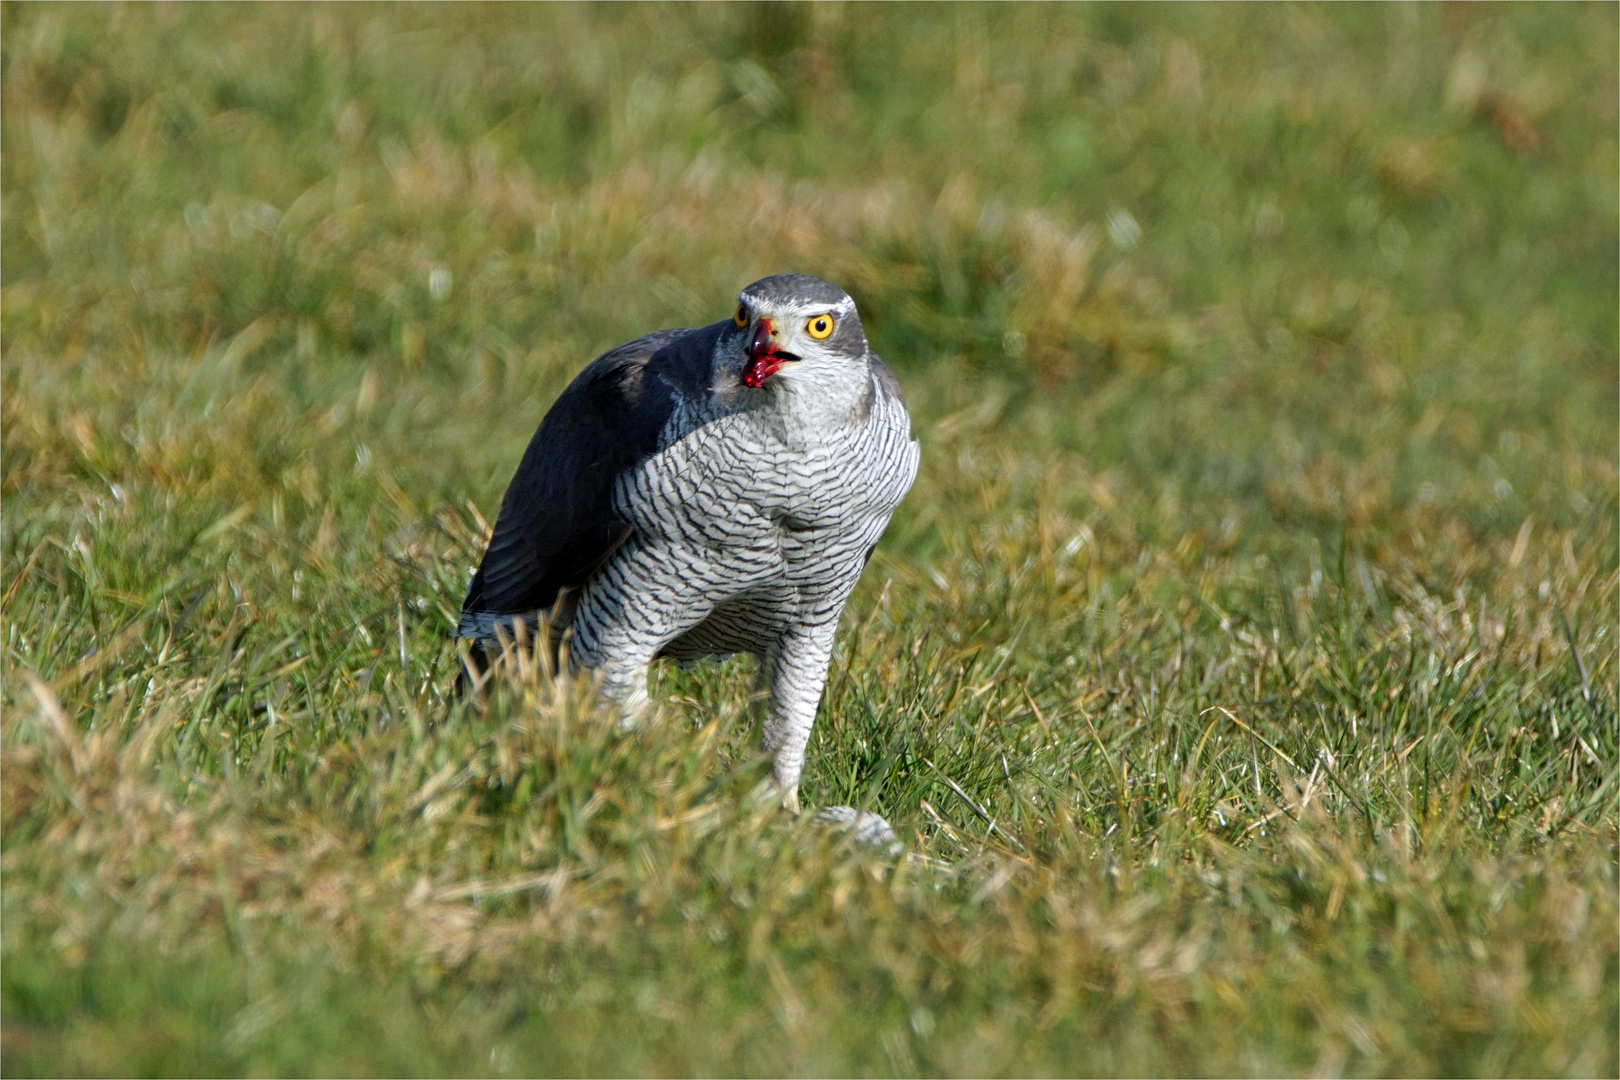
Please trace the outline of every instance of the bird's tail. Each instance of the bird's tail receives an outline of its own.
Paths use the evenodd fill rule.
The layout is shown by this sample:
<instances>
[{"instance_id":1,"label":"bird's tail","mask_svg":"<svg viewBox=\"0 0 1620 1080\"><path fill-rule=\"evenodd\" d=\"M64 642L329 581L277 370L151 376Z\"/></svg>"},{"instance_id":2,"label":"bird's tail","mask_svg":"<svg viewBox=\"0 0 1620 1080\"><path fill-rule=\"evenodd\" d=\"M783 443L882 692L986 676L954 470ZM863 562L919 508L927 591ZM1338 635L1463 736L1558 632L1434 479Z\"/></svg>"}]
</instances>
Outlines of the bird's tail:
<instances>
[{"instance_id":1,"label":"bird's tail","mask_svg":"<svg viewBox=\"0 0 1620 1080\"><path fill-rule=\"evenodd\" d=\"M479 612L463 612L457 638L468 642L466 652L459 652L460 666L454 687L456 697L481 693L496 660L512 645L522 648L534 647L545 671L553 675L561 673L563 662L563 641L567 623L557 618L560 612L565 618L571 615L575 598L570 589L550 612L516 616Z\"/></svg>"}]
</instances>

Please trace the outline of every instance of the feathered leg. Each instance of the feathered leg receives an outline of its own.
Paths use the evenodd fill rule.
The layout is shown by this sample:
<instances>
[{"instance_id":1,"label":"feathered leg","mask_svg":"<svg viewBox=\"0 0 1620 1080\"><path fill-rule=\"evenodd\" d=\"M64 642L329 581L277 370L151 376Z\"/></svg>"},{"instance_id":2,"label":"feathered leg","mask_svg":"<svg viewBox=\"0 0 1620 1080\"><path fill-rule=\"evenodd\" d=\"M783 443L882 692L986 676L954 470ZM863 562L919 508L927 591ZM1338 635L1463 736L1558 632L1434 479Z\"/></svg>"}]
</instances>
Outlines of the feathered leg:
<instances>
[{"instance_id":1,"label":"feathered leg","mask_svg":"<svg viewBox=\"0 0 1620 1080\"><path fill-rule=\"evenodd\" d=\"M772 776L782 793L783 806L795 814L799 809L797 791L806 749L827 675L837 623L835 619L825 624L793 628L772 647L766 658L770 671L770 703L763 734L763 749L774 756Z\"/></svg>"}]
</instances>

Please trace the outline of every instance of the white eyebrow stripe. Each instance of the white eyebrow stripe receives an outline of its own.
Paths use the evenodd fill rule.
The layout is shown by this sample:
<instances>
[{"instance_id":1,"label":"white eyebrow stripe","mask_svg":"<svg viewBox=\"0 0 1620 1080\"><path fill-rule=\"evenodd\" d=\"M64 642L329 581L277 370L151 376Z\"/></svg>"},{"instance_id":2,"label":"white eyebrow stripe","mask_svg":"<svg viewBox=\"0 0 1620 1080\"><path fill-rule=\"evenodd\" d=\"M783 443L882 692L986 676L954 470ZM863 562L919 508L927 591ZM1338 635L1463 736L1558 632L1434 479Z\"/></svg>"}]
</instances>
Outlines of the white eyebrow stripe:
<instances>
[{"instance_id":1,"label":"white eyebrow stripe","mask_svg":"<svg viewBox=\"0 0 1620 1080\"><path fill-rule=\"evenodd\" d=\"M822 314L831 314L836 318L846 316L855 310L854 300L846 298L834 304L817 303L809 304L798 302L786 304L767 303L743 294L742 301L753 317L764 315L780 318L807 318Z\"/></svg>"}]
</instances>

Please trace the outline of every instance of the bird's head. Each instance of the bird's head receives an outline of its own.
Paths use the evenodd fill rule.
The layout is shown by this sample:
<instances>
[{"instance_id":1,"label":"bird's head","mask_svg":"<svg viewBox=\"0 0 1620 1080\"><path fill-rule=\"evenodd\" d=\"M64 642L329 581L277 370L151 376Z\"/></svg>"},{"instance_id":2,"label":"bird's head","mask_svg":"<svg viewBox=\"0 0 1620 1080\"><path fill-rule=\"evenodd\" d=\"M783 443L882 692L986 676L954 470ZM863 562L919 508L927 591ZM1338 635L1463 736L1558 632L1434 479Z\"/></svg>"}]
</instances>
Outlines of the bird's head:
<instances>
[{"instance_id":1,"label":"bird's head","mask_svg":"<svg viewBox=\"0 0 1620 1080\"><path fill-rule=\"evenodd\" d=\"M772 378L800 382L847 372L866 361L867 344L854 301L840 288L809 275L787 274L764 278L743 289L726 338L740 360L739 380L747 387L763 389Z\"/></svg>"}]
</instances>

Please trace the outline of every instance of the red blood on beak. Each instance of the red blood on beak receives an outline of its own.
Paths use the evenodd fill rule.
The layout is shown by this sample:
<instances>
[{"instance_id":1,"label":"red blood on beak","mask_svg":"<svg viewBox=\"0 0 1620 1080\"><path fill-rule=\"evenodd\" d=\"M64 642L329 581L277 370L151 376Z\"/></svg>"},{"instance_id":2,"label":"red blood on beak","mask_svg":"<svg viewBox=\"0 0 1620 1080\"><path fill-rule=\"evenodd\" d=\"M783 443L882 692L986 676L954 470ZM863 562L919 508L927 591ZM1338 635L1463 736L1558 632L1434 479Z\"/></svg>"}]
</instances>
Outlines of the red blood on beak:
<instances>
[{"instance_id":1,"label":"red blood on beak","mask_svg":"<svg viewBox=\"0 0 1620 1080\"><path fill-rule=\"evenodd\" d=\"M762 355L775 350L773 339L773 324L769 318L761 318L756 323L750 347L750 355L751 359L757 359Z\"/></svg>"},{"instance_id":2,"label":"red blood on beak","mask_svg":"<svg viewBox=\"0 0 1620 1080\"><path fill-rule=\"evenodd\" d=\"M741 374L743 384L752 388L763 388L767 379L779 370L785 360L778 353L773 337L771 319L762 317L756 322L748 353L749 358Z\"/></svg>"}]
</instances>

